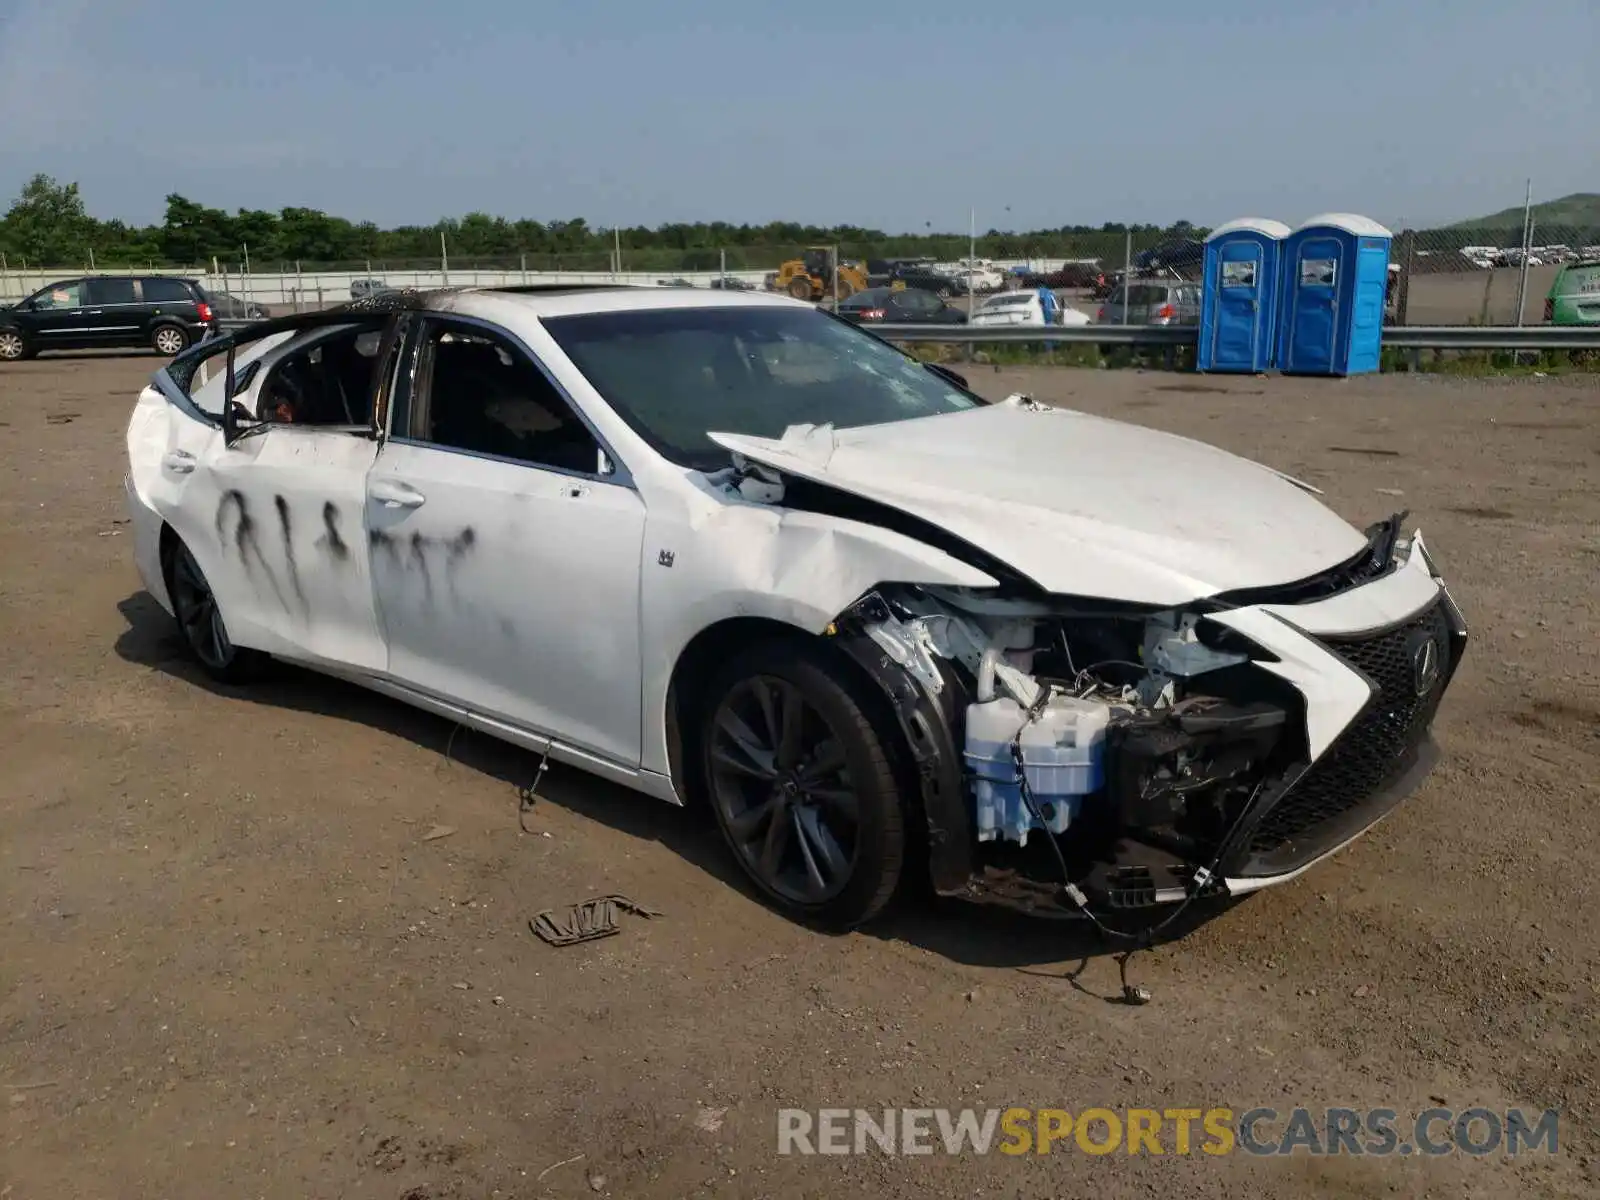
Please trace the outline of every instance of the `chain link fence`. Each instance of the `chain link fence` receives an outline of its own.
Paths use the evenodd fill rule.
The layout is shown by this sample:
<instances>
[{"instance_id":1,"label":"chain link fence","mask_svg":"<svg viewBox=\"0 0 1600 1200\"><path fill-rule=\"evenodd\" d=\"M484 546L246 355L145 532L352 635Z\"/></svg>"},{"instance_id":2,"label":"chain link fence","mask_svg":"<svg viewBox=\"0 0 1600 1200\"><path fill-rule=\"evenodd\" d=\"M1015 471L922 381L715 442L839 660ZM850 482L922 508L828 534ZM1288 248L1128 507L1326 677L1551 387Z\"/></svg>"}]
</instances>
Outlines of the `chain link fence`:
<instances>
[{"instance_id":1,"label":"chain link fence","mask_svg":"<svg viewBox=\"0 0 1600 1200\"><path fill-rule=\"evenodd\" d=\"M373 288L604 282L717 284L724 276L746 287L767 287L785 262L803 259L809 247L801 244L734 245L719 247L631 247L623 243L607 250L446 255L429 258L325 262L221 261L181 266L155 263L108 266L89 263L49 267L0 260L0 302L15 301L57 280L85 273L166 273L198 278L208 290L246 307L279 314L340 304ZM1600 257L1600 225L1539 227L1402 229L1393 236L1389 320L1397 325L1440 326L1540 324L1545 318L1544 302L1561 264ZM1092 315L1125 270L1144 277L1198 279L1202 269L1202 231L981 236L976 243L976 257L1007 283L1044 282L1055 288L1063 301ZM973 242L964 236L895 239L832 245L840 263L858 265L876 281L891 261L917 260L937 266L953 279L959 304Z\"/></svg>"},{"instance_id":2,"label":"chain link fence","mask_svg":"<svg viewBox=\"0 0 1600 1200\"><path fill-rule=\"evenodd\" d=\"M1522 228L1457 228L1402 231L1396 235L1391 252L1397 278L1392 307L1395 324L1427 326L1489 325L1501 326L1537 324L1545 320L1544 301L1563 263L1600 259L1600 226L1534 226L1529 234Z\"/></svg>"}]
</instances>

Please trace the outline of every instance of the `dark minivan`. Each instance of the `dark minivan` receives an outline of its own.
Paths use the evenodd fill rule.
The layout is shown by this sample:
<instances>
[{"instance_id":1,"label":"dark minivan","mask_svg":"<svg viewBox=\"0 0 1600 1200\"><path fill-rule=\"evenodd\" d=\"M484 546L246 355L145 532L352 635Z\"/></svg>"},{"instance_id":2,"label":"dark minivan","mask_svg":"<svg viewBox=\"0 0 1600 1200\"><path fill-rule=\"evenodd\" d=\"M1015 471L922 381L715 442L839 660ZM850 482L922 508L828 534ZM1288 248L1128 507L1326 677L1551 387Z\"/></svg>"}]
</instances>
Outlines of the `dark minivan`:
<instances>
[{"instance_id":1,"label":"dark minivan","mask_svg":"<svg viewBox=\"0 0 1600 1200\"><path fill-rule=\"evenodd\" d=\"M56 349L147 346L169 357L218 329L217 318L203 288L194 280L168 276L90 276L54 282L13 306L0 309L0 361L13 361Z\"/></svg>"}]
</instances>

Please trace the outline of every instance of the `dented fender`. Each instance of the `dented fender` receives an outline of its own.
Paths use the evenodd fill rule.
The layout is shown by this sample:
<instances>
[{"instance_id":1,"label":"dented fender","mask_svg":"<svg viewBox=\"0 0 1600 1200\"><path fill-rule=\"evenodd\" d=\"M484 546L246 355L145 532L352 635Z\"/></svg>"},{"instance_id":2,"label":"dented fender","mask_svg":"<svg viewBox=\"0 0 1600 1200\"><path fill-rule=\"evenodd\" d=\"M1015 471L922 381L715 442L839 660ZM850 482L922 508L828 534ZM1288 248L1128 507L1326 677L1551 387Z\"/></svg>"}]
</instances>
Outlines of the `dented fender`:
<instances>
[{"instance_id":1,"label":"dented fender","mask_svg":"<svg viewBox=\"0 0 1600 1200\"><path fill-rule=\"evenodd\" d=\"M857 599L879 583L896 582L979 588L997 586L997 581L984 572L910 537L871 525L830 516L698 495L687 510L665 517L652 508L644 542L645 587L641 591L644 707L642 767L668 774L667 696L674 670L692 639L725 620L757 617L818 636Z\"/></svg>"}]
</instances>

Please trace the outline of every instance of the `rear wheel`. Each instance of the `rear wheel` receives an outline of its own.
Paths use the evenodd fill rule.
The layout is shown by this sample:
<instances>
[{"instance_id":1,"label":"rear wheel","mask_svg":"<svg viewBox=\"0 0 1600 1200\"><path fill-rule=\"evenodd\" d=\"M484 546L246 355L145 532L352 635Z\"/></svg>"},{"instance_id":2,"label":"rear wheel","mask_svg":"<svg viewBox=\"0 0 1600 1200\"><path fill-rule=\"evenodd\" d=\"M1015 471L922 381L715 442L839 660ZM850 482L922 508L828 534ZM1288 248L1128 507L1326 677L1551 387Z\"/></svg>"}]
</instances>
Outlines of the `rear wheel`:
<instances>
[{"instance_id":1,"label":"rear wheel","mask_svg":"<svg viewBox=\"0 0 1600 1200\"><path fill-rule=\"evenodd\" d=\"M189 335L182 327L171 324L164 324L156 327L152 332L150 341L153 349L160 353L170 357L181 353L189 344Z\"/></svg>"},{"instance_id":2,"label":"rear wheel","mask_svg":"<svg viewBox=\"0 0 1600 1200\"><path fill-rule=\"evenodd\" d=\"M819 652L795 643L768 643L740 656L709 690L700 728L700 749L713 813L737 861L765 896L793 915L843 926L857 925L881 911L899 884L905 853L904 808L882 737L853 695L853 684Z\"/></svg>"},{"instance_id":3,"label":"rear wheel","mask_svg":"<svg viewBox=\"0 0 1600 1200\"><path fill-rule=\"evenodd\" d=\"M2 329L0 333L0 361L18 361L32 356L32 350L20 332L10 329Z\"/></svg>"},{"instance_id":4,"label":"rear wheel","mask_svg":"<svg viewBox=\"0 0 1600 1200\"><path fill-rule=\"evenodd\" d=\"M254 675L266 657L259 652L234 646L227 632L222 614L205 575L187 547L175 541L166 557L166 580L176 619L188 648L208 675L221 682L241 682Z\"/></svg>"}]
</instances>

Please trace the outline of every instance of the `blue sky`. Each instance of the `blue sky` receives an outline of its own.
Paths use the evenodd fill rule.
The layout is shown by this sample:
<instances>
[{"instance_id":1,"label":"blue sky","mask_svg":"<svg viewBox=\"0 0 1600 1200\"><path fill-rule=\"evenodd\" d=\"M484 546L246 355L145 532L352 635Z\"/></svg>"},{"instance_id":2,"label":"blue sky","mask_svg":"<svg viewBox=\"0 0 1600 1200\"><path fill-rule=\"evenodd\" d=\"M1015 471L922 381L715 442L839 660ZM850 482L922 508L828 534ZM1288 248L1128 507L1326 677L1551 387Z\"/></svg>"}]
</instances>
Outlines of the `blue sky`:
<instances>
[{"instance_id":1,"label":"blue sky","mask_svg":"<svg viewBox=\"0 0 1600 1200\"><path fill-rule=\"evenodd\" d=\"M964 229L973 205L981 228L1032 228L1108 220L1212 223L1244 214L1298 221L1320 210L1351 210L1394 224L1466 218L1520 203L1527 176L1541 199L1600 188L1599 2L1595 0L1213 0L1013 0L985 6L973 0L789 0L453 0L212 0L0 0L0 198L37 170L80 182L95 216L158 221L168 191L223 208L303 205L390 225L477 211L606 225L698 220L847 222L890 230Z\"/></svg>"}]
</instances>

